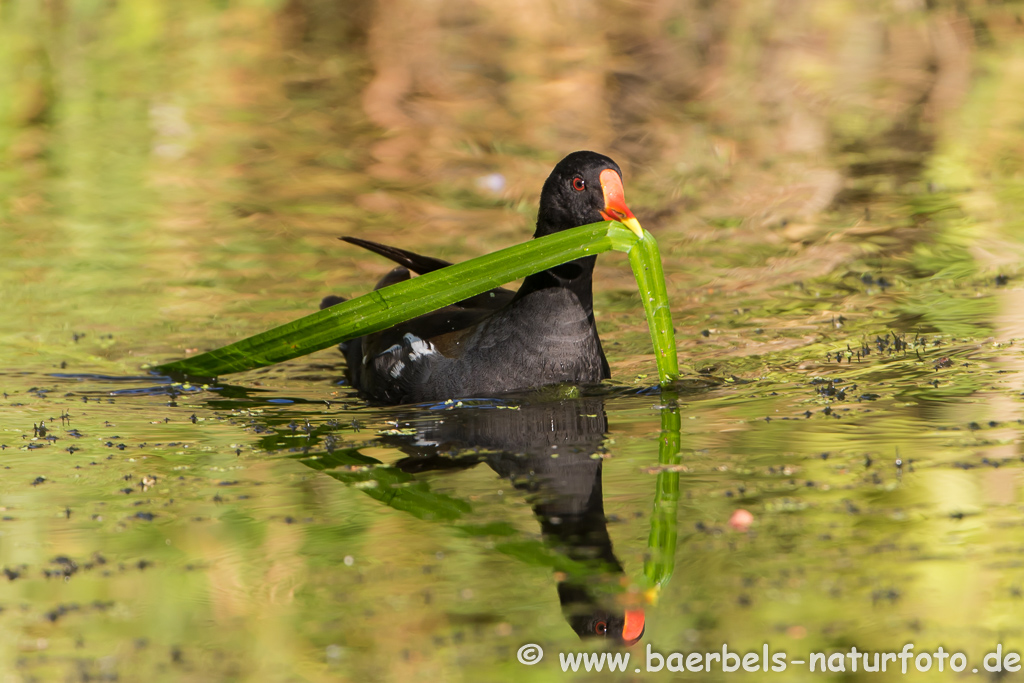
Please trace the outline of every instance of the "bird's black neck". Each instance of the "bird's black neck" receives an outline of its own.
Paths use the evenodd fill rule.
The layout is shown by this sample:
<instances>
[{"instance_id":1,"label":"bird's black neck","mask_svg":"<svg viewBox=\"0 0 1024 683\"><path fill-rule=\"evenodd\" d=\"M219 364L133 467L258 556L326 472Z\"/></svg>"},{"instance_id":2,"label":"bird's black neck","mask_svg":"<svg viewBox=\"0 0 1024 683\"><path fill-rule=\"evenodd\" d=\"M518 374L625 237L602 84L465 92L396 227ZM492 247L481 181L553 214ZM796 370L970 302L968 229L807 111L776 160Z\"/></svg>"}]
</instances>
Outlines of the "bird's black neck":
<instances>
[{"instance_id":1,"label":"bird's black neck","mask_svg":"<svg viewBox=\"0 0 1024 683\"><path fill-rule=\"evenodd\" d=\"M596 261L596 256L586 256L531 275L526 278L517 293L516 298L521 298L533 292L556 287L562 287L574 293L593 323L593 304L592 281L593 272Z\"/></svg>"}]
</instances>

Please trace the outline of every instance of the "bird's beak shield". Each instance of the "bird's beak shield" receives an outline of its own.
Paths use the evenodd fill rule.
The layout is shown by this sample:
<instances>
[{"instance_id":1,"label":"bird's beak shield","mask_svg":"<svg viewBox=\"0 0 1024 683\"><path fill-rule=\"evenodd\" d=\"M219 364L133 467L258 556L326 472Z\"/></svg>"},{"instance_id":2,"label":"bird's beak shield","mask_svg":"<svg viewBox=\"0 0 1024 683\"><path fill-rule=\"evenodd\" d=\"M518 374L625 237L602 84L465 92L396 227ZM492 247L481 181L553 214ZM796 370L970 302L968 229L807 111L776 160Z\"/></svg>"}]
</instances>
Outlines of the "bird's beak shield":
<instances>
[{"instance_id":1,"label":"bird's beak shield","mask_svg":"<svg viewBox=\"0 0 1024 683\"><path fill-rule=\"evenodd\" d=\"M622 639L625 645L629 646L635 644L643 636L645 629L645 614L643 609L626 610L622 634Z\"/></svg>"},{"instance_id":2,"label":"bird's beak shield","mask_svg":"<svg viewBox=\"0 0 1024 683\"><path fill-rule=\"evenodd\" d=\"M626 205L624 198L624 191L621 179L618 173L612 169L606 169L601 172L599 177L605 202L604 209L600 211L601 216L607 220L614 220L622 223L638 236L638 238L643 239L643 230L639 222Z\"/></svg>"}]
</instances>

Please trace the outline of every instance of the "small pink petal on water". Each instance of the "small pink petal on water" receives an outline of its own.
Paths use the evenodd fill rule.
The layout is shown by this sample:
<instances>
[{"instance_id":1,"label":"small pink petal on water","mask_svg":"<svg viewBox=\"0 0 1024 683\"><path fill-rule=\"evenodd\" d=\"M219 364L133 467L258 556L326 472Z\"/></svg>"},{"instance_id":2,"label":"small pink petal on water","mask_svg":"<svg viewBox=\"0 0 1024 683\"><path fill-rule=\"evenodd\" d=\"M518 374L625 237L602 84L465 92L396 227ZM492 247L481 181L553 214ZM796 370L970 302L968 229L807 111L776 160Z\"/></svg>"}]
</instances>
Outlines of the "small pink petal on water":
<instances>
[{"instance_id":1,"label":"small pink petal on water","mask_svg":"<svg viewBox=\"0 0 1024 683\"><path fill-rule=\"evenodd\" d=\"M747 531L751 525L754 519L753 514L744 509L737 509L732 514L729 521L729 525L734 529L738 531Z\"/></svg>"}]
</instances>

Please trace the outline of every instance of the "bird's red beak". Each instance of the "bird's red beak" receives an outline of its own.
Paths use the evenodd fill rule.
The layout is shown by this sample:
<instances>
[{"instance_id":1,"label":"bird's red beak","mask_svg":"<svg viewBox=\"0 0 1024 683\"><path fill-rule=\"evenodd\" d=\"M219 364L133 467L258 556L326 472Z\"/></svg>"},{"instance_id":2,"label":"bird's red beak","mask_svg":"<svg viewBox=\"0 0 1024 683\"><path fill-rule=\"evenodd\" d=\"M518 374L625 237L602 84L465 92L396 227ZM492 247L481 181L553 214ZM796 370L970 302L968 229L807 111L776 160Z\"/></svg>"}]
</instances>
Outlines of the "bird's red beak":
<instances>
[{"instance_id":1,"label":"bird's red beak","mask_svg":"<svg viewBox=\"0 0 1024 683\"><path fill-rule=\"evenodd\" d=\"M621 179L618 173L612 169L604 169L599 176L605 202L604 209L600 211L601 216L607 220L617 221L623 224L636 234L639 238L643 240L643 230L639 222L626 205L624 198L624 191Z\"/></svg>"},{"instance_id":2,"label":"bird's red beak","mask_svg":"<svg viewBox=\"0 0 1024 683\"><path fill-rule=\"evenodd\" d=\"M638 642L643 635L645 628L645 615L642 609L626 610L622 634L622 639L625 645L630 646Z\"/></svg>"}]
</instances>

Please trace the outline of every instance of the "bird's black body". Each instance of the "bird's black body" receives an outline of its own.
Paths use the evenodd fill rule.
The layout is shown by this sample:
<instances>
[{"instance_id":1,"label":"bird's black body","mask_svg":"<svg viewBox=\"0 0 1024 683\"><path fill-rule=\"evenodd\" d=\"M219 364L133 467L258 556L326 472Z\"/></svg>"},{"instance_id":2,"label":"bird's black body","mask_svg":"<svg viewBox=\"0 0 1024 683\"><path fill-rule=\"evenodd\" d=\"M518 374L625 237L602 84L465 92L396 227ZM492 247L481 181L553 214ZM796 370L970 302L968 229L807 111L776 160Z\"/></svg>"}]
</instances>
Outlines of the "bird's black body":
<instances>
[{"instance_id":1,"label":"bird's black body","mask_svg":"<svg viewBox=\"0 0 1024 683\"><path fill-rule=\"evenodd\" d=\"M343 344L350 383L365 395L377 401L394 404L473 397L485 397L557 383L595 384L611 375L595 325L592 298L592 277L596 256L581 258L527 277L518 292L498 288L390 328ZM609 214L635 221L622 201L621 170L610 158L591 152L575 152L559 162L543 186L535 238L605 219ZM380 288L411 277L410 271L422 274L445 267L448 262L348 236L342 239L375 252L400 264L376 285ZM320 308L340 302L339 297L326 297Z\"/></svg>"}]
</instances>

